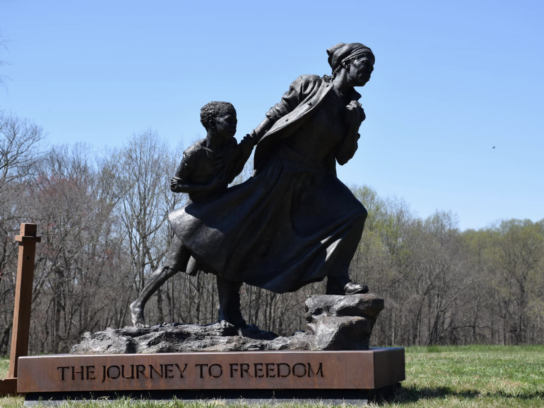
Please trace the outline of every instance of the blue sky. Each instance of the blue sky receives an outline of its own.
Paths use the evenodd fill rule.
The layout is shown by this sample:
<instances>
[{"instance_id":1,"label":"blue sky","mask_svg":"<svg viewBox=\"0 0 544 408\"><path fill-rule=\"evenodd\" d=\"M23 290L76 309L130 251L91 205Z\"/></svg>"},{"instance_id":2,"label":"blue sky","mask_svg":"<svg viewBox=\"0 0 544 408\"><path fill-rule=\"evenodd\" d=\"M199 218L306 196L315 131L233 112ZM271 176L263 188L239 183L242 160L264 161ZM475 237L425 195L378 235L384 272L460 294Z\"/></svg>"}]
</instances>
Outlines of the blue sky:
<instances>
[{"instance_id":1,"label":"blue sky","mask_svg":"<svg viewBox=\"0 0 544 408\"><path fill-rule=\"evenodd\" d=\"M360 91L367 118L361 127L360 149L354 158L339 170L339 177L347 184L367 184L383 196L403 198L419 216L425 217L437 210L450 210L458 215L461 228L481 228L499 219L528 218L536 221L544 218L544 23L544 1L459 1L274 1L54 1L0 0L0 29L9 49L0 51L0 58L11 63L0 68L0 73L9 77L5 89L0 89L0 107L44 126L51 144L85 142L97 147L122 145L133 134L152 128L173 145L182 142L186 146L205 134L199 122L199 107L212 100L232 101L239 114L238 138L251 131L299 74L329 74L326 49L339 42L361 42L373 48L377 58L372 80Z\"/></svg>"}]
</instances>

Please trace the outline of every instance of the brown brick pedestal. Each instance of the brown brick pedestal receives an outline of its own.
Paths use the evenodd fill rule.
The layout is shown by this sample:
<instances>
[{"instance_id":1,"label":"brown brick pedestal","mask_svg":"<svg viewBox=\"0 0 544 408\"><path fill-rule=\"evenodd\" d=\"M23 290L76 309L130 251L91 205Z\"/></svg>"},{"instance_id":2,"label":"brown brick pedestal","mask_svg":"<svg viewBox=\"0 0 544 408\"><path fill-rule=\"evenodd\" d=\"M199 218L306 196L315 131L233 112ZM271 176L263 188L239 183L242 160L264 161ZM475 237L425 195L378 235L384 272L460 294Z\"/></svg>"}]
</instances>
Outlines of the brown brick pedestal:
<instances>
[{"instance_id":1,"label":"brown brick pedestal","mask_svg":"<svg viewBox=\"0 0 544 408\"><path fill-rule=\"evenodd\" d=\"M375 348L365 351L297 351L213 352L162 354L106 355L61 355L19 358L18 392L45 397L68 395L72 398L80 393L91 393L139 392L137 394L170 391L198 392L200 399L221 398L222 393L236 399L247 398L248 393L267 390L273 396L269 391L286 392L298 399L318 398L321 391L337 391L336 395L354 395L347 391L374 390L398 384L405 379L405 361L403 348Z\"/></svg>"}]
</instances>

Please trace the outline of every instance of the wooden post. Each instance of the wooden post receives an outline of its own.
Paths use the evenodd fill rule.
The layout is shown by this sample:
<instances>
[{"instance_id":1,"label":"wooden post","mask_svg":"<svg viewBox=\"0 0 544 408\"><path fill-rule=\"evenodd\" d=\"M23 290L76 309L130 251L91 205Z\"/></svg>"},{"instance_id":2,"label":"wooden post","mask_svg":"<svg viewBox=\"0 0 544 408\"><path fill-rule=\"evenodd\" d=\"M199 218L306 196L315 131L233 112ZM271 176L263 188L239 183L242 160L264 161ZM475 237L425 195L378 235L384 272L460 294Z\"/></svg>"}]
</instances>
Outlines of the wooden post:
<instances>
[{"instance_id":1,"label":"wooden post","mask_svg":"<svg viewBox=\"0 0 544 408\"><path fill-rule=\"evenodd\" d=\"M0 394L15 394L17 383L18 357L27 356L28 352L31 308L36 243L41 241L41 237L37 236L37 224L22 223L20 230L20 234L14 238L19 244L16 290L14 306L14 312L10 358L9 370L6 380L0 381Z\"/></svg>"}]
</instances>

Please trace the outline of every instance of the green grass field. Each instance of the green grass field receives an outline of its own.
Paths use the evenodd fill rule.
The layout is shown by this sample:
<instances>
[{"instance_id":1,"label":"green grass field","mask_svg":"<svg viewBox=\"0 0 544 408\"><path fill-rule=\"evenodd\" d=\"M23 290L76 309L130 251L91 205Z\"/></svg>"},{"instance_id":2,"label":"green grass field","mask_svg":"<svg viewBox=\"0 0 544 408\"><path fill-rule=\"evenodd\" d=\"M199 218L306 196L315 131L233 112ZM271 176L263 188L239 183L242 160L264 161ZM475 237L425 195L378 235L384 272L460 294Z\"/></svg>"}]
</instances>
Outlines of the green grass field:
<instances>
[{"instance_id":1,"label":"green grass field","mask_svg":"<svg viewBox=\"0 0 544 408\"><path fill-rule=\"evenodd\" d=\"M378 402L374 406L398 407L544 407L544 346L527 346L513 347L491 346L434 347L413 347L407 349L407 379L391 400ZM195 408L222 405L220 401L216 403L192 403L184 404L178 400L159 404L142 402L135 404L128 401L120 401L107 407L176 407L185 406ZM23 407L23 398L2 398L0 402L2 408ZM7 373L7 360L0 360L0 379ZM100 406L95 403L67 403L66 406L89 407ZM284 407L310 407L310 404L285 404Z\"/></svg>"},{"instance_id":2,"label":"green grass field","mask_svg":"<svg viewBox=\"0 0 544 408\"><path fill-rule=\"evenodd\" d=\"M6 374L7 375L9 363L9 360L7 359L0 358L0 378L5 378Z\"/></svg>"}]
</instances>

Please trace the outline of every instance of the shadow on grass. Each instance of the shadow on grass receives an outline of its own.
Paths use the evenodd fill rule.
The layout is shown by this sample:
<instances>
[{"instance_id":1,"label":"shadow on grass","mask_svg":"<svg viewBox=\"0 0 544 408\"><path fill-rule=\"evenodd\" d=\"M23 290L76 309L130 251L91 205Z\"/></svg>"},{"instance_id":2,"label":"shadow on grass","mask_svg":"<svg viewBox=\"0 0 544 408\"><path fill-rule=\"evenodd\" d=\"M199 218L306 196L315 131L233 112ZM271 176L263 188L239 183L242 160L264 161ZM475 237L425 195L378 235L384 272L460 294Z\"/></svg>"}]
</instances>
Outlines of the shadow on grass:
<instances>
[{"instance_id":1,"label":"shadow on grass","mask_svg":"<svg viewBox=\"0 0 544 408\"><path fill-rule=\"evenodd\" d=\"M455 390L449 387L432 387L402 386L394 390L394 392L384 395L378 402L384 402L405 403L416 402L420 400L435 399L439 399L447 397L457 397L465 399L471 399L483 397L490 398L502 398L506 399L511 398L527 400L534 399L544 399L544 391L522 391L518 393L507 393L500 391L495 393L481 392L475 389L468 389L460 391Z\"/></svg>"},{"instance_id":2,"label":"shadow on grass","mask_svg":"<svg viewBox=\"0 0 544 408\"><path fill-rule=\"evenodd\" d=\"M407 386L409 387L401 386L394 393L389 396L388 400L398 402L415 402L422 399L432 399L443 398L449 396L454 396L471 399L481 396L481 394L478 390L472 389L460 391L457 391L448 387L423 387Z\"/></svg>"}]
</instances>

